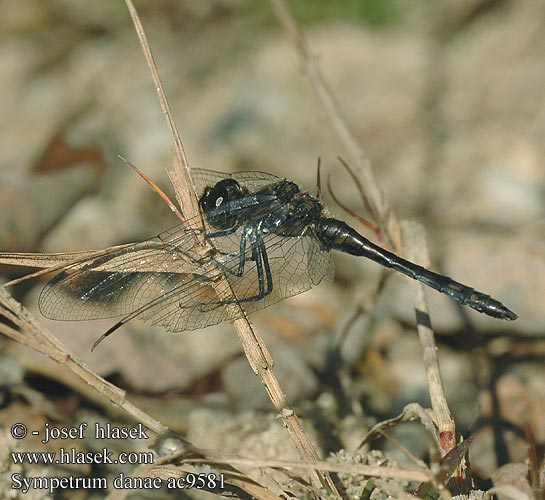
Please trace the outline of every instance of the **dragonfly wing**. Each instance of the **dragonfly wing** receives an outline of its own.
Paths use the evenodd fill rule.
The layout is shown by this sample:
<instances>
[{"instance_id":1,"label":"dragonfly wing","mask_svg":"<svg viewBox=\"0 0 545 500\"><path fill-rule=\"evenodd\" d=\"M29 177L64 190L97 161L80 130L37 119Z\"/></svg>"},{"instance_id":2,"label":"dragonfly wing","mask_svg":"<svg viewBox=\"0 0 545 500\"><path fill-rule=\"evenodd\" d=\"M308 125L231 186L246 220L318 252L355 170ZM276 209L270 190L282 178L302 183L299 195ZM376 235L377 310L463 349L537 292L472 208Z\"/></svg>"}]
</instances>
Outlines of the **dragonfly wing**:
<instances>
[{"instance_id":1,"label":"dragonfly wing","mask_svg":"<svg viewBox=\"0 0 545 500\"><path fill-rule=\"evenodd\" d=\"M213 285L214 280L205 280L200 276L195 275L192 279L181 280L167 292L147 303L121 321L125 322L137 318L149 324L164 327L169 333L176 333L203 328L225 321L229 318L223 303L219 301Z\"/></svg>"},{"instance_id":2,"label":"dragonfly wing","mask_svg":"<svg viewBox=\"0 0 545 500\"><path fill-rule=\"evenodd\" d=\"M272 276L272 291L260 300L250 300L260 295L258 272L256 263L251 257L251 248L246 249L244 274L241 278L234 275L240 263L238 256L219 259L224 268L231 270L225 274L237 298L244 301L243 306L248 313L267 307L284 299L306 291L317 285L323 280L331 280L334 272L334 267L330 252L323 251L315 240L307 236L295 237L284 237L276 235L267 235L264 239L268 262ZM222 238L221 247L227 252L237 252L232 248L239 243L240 236L232 237L231 248L226 247L226 238Z\"/></svg>"},{"instance_id":3,"label":"dragonfly wing","mask_svg":"<svg viewBox=\"0 0 545 500\"><path fill-rule=\"evenodd\" d=\"M196 243L195 232L177 226L148 241L108 252L99 257L74 263L51 279L44 288L39 299L39 307L45 317L58 320L89 320L123 316L122 323L137 318L150 324L163 326L168 332L179 332L206 327L227 320L228 316L214 289L214 282L219 278L216 266Z\"/></svg>"},{"instance_id":4,"label":"dragonfly wing","mask_svg":"<svg viewBox=\"0 0 545 500\"><path fill-rule=\"evenodd\" d=\"M215 260L220 264L221 272L214 263L210 263L207 272L196 275L194 280L181 281L168 292L156 300L145 305L131 316L162 327L173 333L202 328L222 322L230 318L225 307L225 302L218 299L214 287L214 281L220 277L226 278L236 297L241 303L245 311L249 313L266 307L284 299L308 290L324 280L329 280L333 277L334 267L330 252L324 251L314 239L307 237L287 238L276 235L270 235L265 238L267 257L273 279L273 291L258 300L253 300L260 296L259 283L256 263L252 258L252 250L250 246L245 251L245 269L242 276L236 276L240 263L240 234L235 234L212 239L216 249ZM209 276L209 281L205 280L202 276Z\"/></svg>"},{"instance_id":5,"label":"dragonfly wing","mask_svg":"<svg viewBox=\"0 0 545 500\"><path fill-rule=\"evenodd\" d=\"M308 242L307 263L307 270L309 279L313 286L317 285L322 282L328 283L332 283L335 273L335 265L330 251L324 251L318 241L313 238L307 237Z\"/></svg>"},{"instance_id":6,"label":"dragonfly wing","mask_svg":"<svg viewBox=\"0 0 545 500\"><path fill-rule=\"evenodd\" d=\"M64 320L85 320L107 318L130 314L155 298L177 286L182 282L194 279L195 274L200 273L199 268L188 251L194 244L194 233L186 230L179 226L169 232L171 241L174 230L178 231L177 246L165 243L161 236L152 240L108 252L98 257L77 262L67 267L49 281L41 293L39 300L39 307L43 315L51 319Z\"/></svg>"},{"instance_id":7,"label":"dragonfly wing","mask_svg":"<svg viewBox=\"0 0 545 500\"><path fill-rule=\"evenodd\" d=\"M199 251L195 232L182 226L177 226L148 241L108 252L102 256L75 263L54 277L46 286L40 295L39 306L45 317L61 320L85 320L123 316L122 323L136 317L152 324L163 326L167 331L176 332L206 327L228 319L223 302L218 299L213 285L219 278L217 265ZM214 258L246 311L251 312L310 289L321 281L332 277L333 267L330 253L322 250L312 237L284 237L273 234L264 235L267 261L272 274L272 292L258 300L260 293L257 266L248 243L244 257L245 273L237 277L240 261L240 230L232 234L208 238L214 247ZM260 172L248 172L229 175L222 172L194 169L193 173L198 192L202 193L204 189L227 177L235 179L253 193L281 179L273 175ZM254 214L255 206L237 208ZM204 228L206 234L215 232L205 221ZM267 211L276 210L275 204L269 201ZM196 223L187 227L202 227Z\"/></svg>"},{"instance_id":8,"label":"dragonfly wing","mask_svg":"<svg viewBox=\"0 0 545 500\"><path fill-rule=\"evenodd\" d=\"M232 178L248 189L251 194L266 186L283 180L279 177L268 173L257 171L238 172L232 174L203 169L192 169L192 176L198 196L202 195L206 187L212 187L218 182L227 178Z\"/></svg>"}]
</instances>

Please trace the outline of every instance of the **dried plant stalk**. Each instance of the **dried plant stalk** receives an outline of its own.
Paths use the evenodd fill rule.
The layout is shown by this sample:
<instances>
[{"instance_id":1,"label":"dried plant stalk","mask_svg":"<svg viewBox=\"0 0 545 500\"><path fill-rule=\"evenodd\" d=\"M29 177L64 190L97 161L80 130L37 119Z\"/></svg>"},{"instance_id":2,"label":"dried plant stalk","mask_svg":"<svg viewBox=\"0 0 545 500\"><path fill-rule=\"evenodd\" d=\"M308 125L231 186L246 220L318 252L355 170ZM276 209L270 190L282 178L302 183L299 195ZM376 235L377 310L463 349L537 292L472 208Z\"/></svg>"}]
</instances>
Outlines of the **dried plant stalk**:
<instances>
[{"instance_id":1,"label":"dried plant stalk","mask_svg":"<svg viewBox=\"0 0 545 500\"><path fill-rule=\"evenodd\" d=\"M0 288L0 315L7 319L20 330L11 327L4 323L0 323L0 332L18 342L46 355L69 369L100 394L129 415L136 421L142 423L152 431L160 435L171 432L167 427L128 401L125 392L98 375L65 346L27 310L7 293L4 289ZM229 465L231 457L197 448L187 441L180 438L184 445L184 449L179 458L188 462L192 460L202 463L218 464L218 469L227 476L226 481L249 493L258 491L262 498L268 498L272 500L279 500L270 491L258 485L250 478ZM109 498L118 498L115 496L129 494L130 490L122 489L113 491ZM165 457L156 459L153 467L157 468L160 464L165 462ZM139 466L135 471L135 477L146 468Z\"/></svg>"},{"instance_id":2,"label":"dried plant stalk","mask_svg":"<svg viewBox=\"0 0 545 500\"><path fill-rule=\"evenodd\" d=\"M397 252L401 252L400 224L384 196L375 179L371 163L365 152L353 134L320 70L317 66L305 39L285 0L270 0L271 5L277 17L293 44L308 78L320 101L327 113L334 129L349 155L357 170L357 174L361 179L361 184L365 190L365 195L373 211L378 217L378 223L390 244ZM433 409L439 421L439 429L454 438L454 422L450 416L448 404L443 391L438 391L437 388L442 385L438 364L436 350L429 349L426 344L424 355L428 380L433 384L429 389ZM424 300L415 298L415 302L419 332L423 329L418 320L418 311L423 311L427 314ZM413 289L418 297L424 297L424 285L414 282ZM443 443L444 451L449 452L456 443L449 438ZM425 249L425 242L421 239L414 243L416 247ZM433 338L433 332L428 325L426 339Z\"/></svg>"},{"instance_id":3,"label":"dried plant stalk","mask_svg":"<svg viewBox=\"0 0 545 500\"><path fill-rule=\"evenodd\" d=\"M168 428L126 400L124 391L102 378L84 363L52 334L49 330L39 323L31 313L8 294L5 290L0 288L0 313L20 329L20 331L0 322L0 332L11 338L44 354L68 368L101 394L107 398L116 406L124 410L137 421L141 422L156 433L166 432Z\"/></svg>"},{"instance_id":4,"label":"dried plant stalk","mask_svg":"<svg viewBox=\"0 0 545 500\"><path fill-rule=\"evenodd\" d=\"M432 405L437 421L441 443L444 451L448 452L456 446L455 431L455 423L448 406L441 376L435 340L429 316L426 297L422 286L416 286L411 282L414 293L414 299L417 312L417 329L422 350L429 394ZM403 241L407 256L411 260L423 266L429 265L429 257L425 240L425 232L423 226L415 222L402 222Z\"/></svg>"},{"instance_id":5,"label":"dried plant stalk","mask_svg":"<svg viewBox=\"0 0 545 500\"><path fill-rule=\"evenodd\" d=\"M289 405L284 393L273 371L273 361L261 337L237 301L228 281L225 277L213 286L220 300L227 302L225 306L230 316L252 370L260 377L275 408L281 417L286 428L302 459L308 461L316 461L319 457L311 442L304 432L299 420ZM168 173L183 211L186 218L191 218L199 213L197 201L188 163L184 150L182 141L172 116L166 95L143 28L136 11L130 0L125 0L134 23L147 62L169 127L173 144L174 156L174 169ZM310 470L311 481L316 489L326 486L338 495L334 484L326 472Z\"/></svg>"},{"instance_id":6,"label":"dried plant stalk","mask_svg":"<svg viewBox=\"0 0 545 500\"><path fill-rule=\"evenodd\" d=\"M381 189L375 179L370 160L352 132L329 86L315 62L305 38L295 19L291 13L285 0L270 0L271 5L278 19L294 46L301 62L303 69L327 114L339 139L346 149L365 189L366 196L374 214L378 215L380 225L388 239L391 246L397 251L401 251L399 224Z\"/></svg>"}]
</instances>

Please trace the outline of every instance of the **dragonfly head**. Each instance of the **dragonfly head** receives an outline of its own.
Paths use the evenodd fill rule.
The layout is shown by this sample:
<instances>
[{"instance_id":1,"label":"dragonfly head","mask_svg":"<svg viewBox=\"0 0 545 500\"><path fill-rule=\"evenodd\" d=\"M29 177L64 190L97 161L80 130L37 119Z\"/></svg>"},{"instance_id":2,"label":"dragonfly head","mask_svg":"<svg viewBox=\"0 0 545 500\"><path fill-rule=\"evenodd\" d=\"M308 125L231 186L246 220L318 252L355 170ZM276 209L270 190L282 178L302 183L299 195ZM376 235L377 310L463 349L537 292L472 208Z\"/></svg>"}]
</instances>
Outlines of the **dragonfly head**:
<instances>
[{"instance_id":1,"label":"dragonfly head","mask_svg":"<svg viewBox=\"0 0 545 500\"><path fill-rule=\"evenodd\" d=\"M218 182L212 187L206 187L199 201L199 206L206 219L211 225L217 229L229 229L236 225L238 219L236 210L229 210L229 206L232 202L240 199L247 195L247 189L243 188L235 179L227 178Z\"/></svg>"}]
</instances>

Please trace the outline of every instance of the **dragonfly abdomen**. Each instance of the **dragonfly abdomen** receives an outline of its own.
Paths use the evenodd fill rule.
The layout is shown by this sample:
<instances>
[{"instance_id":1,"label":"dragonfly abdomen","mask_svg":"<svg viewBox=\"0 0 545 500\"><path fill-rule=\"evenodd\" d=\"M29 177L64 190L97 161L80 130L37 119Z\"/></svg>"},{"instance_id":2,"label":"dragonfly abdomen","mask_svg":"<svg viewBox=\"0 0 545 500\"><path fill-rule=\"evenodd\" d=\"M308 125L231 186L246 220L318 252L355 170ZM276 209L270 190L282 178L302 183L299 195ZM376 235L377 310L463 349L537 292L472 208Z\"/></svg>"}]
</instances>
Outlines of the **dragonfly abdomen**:
<instances>
[{"instance_id":1,"label":"dragonfly abdomen","mask_svg":"<svg viewBox=\"0 0 545 500\"><path fill-rule=\"evenodd\" d=\"M314 224L314 233L326 250L336 250L353 255L368 258L388 268L393 269L421 282L430 287L450 297L462 305L466 305L480 312L496 318L510 320L517 319L517 315L501 303L488 295L455 281L451 278L434 272L407 260L373 243L359 233L344 222L333 218L321 218Z\"/></svg>"}]
</instances>

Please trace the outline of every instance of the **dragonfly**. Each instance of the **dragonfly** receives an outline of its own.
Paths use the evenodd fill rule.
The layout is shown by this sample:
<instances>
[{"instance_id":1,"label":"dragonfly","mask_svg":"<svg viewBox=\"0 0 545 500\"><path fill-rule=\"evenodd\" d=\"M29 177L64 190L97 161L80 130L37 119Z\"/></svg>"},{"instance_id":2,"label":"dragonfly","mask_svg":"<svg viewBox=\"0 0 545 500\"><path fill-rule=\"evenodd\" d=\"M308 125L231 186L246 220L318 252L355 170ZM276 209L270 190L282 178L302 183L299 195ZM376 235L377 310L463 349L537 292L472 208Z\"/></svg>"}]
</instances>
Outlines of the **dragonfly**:
<instances>
[{"instance_id":1,"label":"dragonfly","mask_svg":"<svg viewBox=\"0 0 545 500\"><path fill-rule=\"evenodd\" d=\"M223 307L231 301L243 305L244 311L249 313L308 290L324 281L332 281L334 273L332 250L367 258L419 281L456 301L477 311L502 320L515 320L518 316L499 301L482 292L418 265L370 241L345 222L330 216L320 197L302 189L295 182L267 173L255 171L229 174L203 169L192 169L192 175L199 198L199 207L202 213L197 220L180 224L147 241L111 249L103 254L67 266L47 283L39 298L39 309L45 317L57 320L87 320L121 317L94 345L131 320L138 319L153 325L158 325L173 333L204 328L232 318ZM215 287L219 279L227 279L233 293L233 299L220 300ZM203 252L202 238L208 244Z\"/></svg>"}]
</instances>

